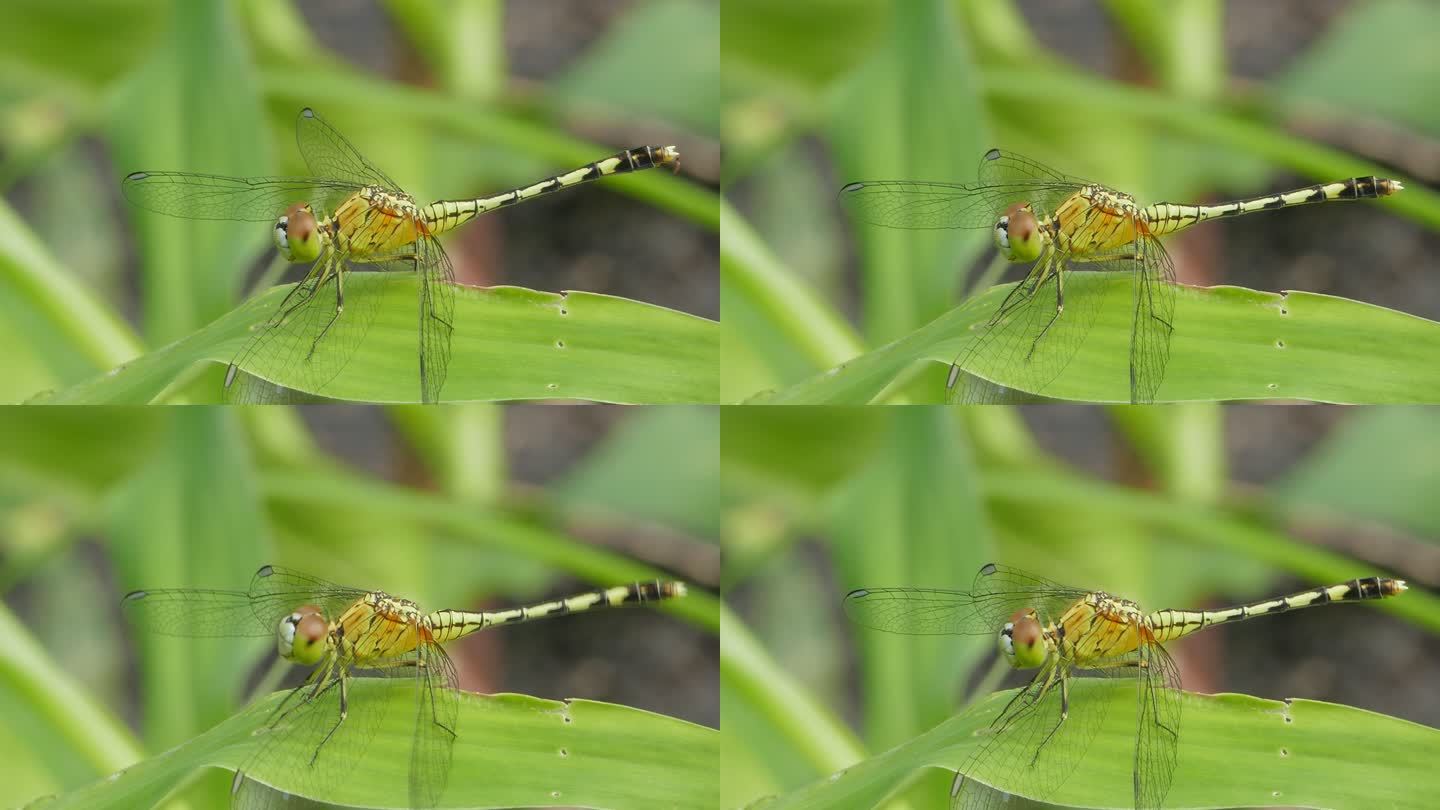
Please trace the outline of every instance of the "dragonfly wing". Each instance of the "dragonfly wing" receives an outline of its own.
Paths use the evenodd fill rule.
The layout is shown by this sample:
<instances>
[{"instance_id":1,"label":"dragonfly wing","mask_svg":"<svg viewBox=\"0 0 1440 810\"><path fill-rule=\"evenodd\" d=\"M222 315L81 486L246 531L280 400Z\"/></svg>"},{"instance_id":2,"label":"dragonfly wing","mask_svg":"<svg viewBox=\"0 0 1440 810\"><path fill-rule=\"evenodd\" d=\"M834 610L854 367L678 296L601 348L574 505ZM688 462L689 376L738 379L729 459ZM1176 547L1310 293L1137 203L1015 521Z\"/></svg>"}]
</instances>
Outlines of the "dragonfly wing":
<instances>
[{"instance_id":1,"label":"dragonfly wing","mask_svg":"<svg viewBox=\"0 0 1440 810\"><path fill-rule=\"evenodd\" d=\"M970 592L927 588L877 588L854 590L844 600L845 613L858 624L883 631L915 635L996 635L1014 612L1032 607L1048 618L1058 618L1067 607L1086 596L1086 591L1061 585L1007 566L988 564L979 570Z\"/></svg>"},{"instance_id":2,"label":"dragonfly wing","mask_svg":"<svg viewBox=\"0 0 1440 810\"><path fill-rule=\"evenodd\" d=\"M395 182L364 158L348 140L311 109L307 107L301 111L297 120L297 143L300 152L310 170L318 176L337 179L360 186L376 185L392 191L400 190Z\"/></svg>"},{"instance_id":3,"label":"dragonfly wing","mask_svg":"<svg viewBox=\"0 0 1440 810\"><path fill-rule=\"evenodd\" d=\"M1068 716L1062 719L1061 687L1057 681L1044 690L1045 677L1043 669L1026 687L1018 692L985 731L986 741L961 766L952 790L952 809L957 810L999 810L1012 804L1011 796L1005 789L1022 783L1027 787L1026 796L1043 801L1062 787L1080 763L1108 713L1108 700L1084 699L1091 696L1077 694L1076 681L1084 681L1089 688L1096 679L1080 679L1070 676L1071 696Z\"/></svg>"},{"instance_id":4,"label":"dragonfly wing","mask_svg":"<svg viewBox=\"0 0 1440 810\"><path fill-rule=\"evenodd\" d=\"M1016 397L1016 391L1037 396L1070 365L1101 309L1108 286L1077 288L1065 285L1071 266L1062 254L1052 252L1042 255L1025 279L1019 282L987 321L974 327L976 334L955 358L947 385L947 401L973 404L1006 402Z\"/></svg>"},{"instance_id":5,"label":"dragonfly wing","mask_svg":"<svg viewBox=\"0 0 1440 810\"><path fill-rule=\"evenodd\" d=\"M292 396L272 381L278 379L301 381L297 388L311 394L323 395L327 386L345 369L373 323L392 275L355 272L346 257L326 252L303 280L292 289L269 320L258 329L232 361L225 391L226 402L263 403L287 400ZM328 261L342 268L341 275L322 272ZM261 379L251 380L232 375L238 369ZM343 283L343 312L340 307Z\"/></svg>"},{"instance_id":6,"label":"dragonfly wing","mask_svg":"<svg viewBox=\"0 0 1440 810\"><path fill-rule=\"evenodd\" d=\"M992 185L975 184L969 185L915 181L868 181L847 184L838 195L841 205L857 220L879 226L909 229L993 229L1000 217L1015 203L1030 203L1039 212L1052 212L1063 200L1080 189L1076 185L1032 182L1021 182Z\"/></svg>"},{"instance_id":7,"label":"dragonfly wing","mask_svg":"<svg viewBox=\"0 0 1440 810\"><path fill-rule=\"evenodd\" d=\"M991 149L982 158L976 173L981 185L1008 185L1020 183L1033 183L1043 185L1066 185L1074 187L1090 185L1088 181L1064 174L1041 163L1013 152L999 149Z\"/></svg>"},{"instance_id":8,"label":"dragonfly wing","mask_svg":"<svg viewBox=\"0 0 1440 810\"><path fill-rule=\"evenodd\" d=\"M254 637L275 635L279 619L303 605L312 604L321 607L328 616L338 615L344 608L365 595L364 591L343 587L283 568L264 566L256 574L248 591L205 589L165 589L134 591L122 600L122 610L132 621L155 633L191 637Z\"/></svg>"},{"instance_id":9,"label":"dragonfly wing","mask_svg":"<svg viewBox=\"0 0 1440 810\"><path fill-rule=\"evenodd\" d=\"M147 631L165 635L189 637L264 637L276 632L276 625L256 619L249 594L240 591L205 589L157 589L130 592L122 601L122 611L130 622Z\"/></svg>"},{"instance_id":10,"label":"dragonfly wing","mask_svg":"<svg viewBox=\"0 0 1440 810\"><path fill-rule=\"evenodd\" d=\"M273 222L295 203L309 202L317 212L331 212L339 202L357 190L356 184L312 178L240 178L217 175L162 171L131 173L122 183L123 195L134 205L154 212L189 219Z\"/></svg>"},{"instance_id":11,"label":"dragonfly wing","mask_svg":"<svg viewBox=\"0 0 1440 810\"><path fill-rule=\"evenodd\" d=\"M413 256L374 264L374 268L393 277L409 274L417 275L419 295L419 357L422 403L438 403L447 375L453 332L456 282L453 267L444 249L434 237L424 236L413 243Z\"/></svg>"},{"instance_id":12,"label":"dragonfly wing","mask_svg":"<svg viewBox=\"0 0 1440 810\"><path fill-rule=\"evenodd\" d=\"M1132 403L1145 404L1154 402L1165 373L1173 328L1177 289L1176 273L1168 252L1154 236L1145 235L1132 244L1133 258L1112 260L1095 265L1096 269L1126 272L1133 279L1134 299L1132 335L1130 346L1130 383Z\"/></svg>"},{"instance_id":13,"label":"dragonfly wing","mask_svg":"<svg viewBox=\"0 0 1440 810\"><path fill-rule=\"evenodd\" d=\"M327 619L335 619L347 608L367 595L365 590L337 585L316 577L289 569L268 565L260 568L252 579L249 596L256 619L265 624L275 633L279 620L304 605L318 606Z\"/></svg>"},{"instance_id":14,"label":"dragonfly wing","mask_svg":"<svg viewBox=\"0 0 1440 810\"><path fill-rule=\"evenodd\" d=\"M1035 609L1040 615L1043 623L1057 621L1069 607L1087 596L1087 591L1053 582L1021 570L992 563L981 568L972 585L971 597L976 615L996 634L1015 612L1025 609Z\"/></svg>"},{"instance_id":15,"label":"dragonfly wing","mask_svg":"<svg viewBox=\"0 0 1440 810\"><path fill-rule=\"evenodd\" d=\"M1135 804L1137 810L1160 810L1168 793L1178 758L1178 735L1184 696L1181 688L1178 667L1162 646L1155 643L1143 645L1139 651L1143 684L1140 694L1138 737L1134 770Z\"/></svg>"},{"instance_id":16,"label":"dragonfly wing","mask_svg":"<svg viewBox=\"0 0 1440 810\"><path fill-rule=\"evenodd\" d=\"M976 617L970 594L962 591L921 588L871 588L851 591L844 599L844 610L851 620L862 626L889 632L917 635L989 635L999 631L999 627L985 624Z\"/></svg>"},{"instance_id":17,"label":"dragonfly wing","mask_svg":"<svg viewBox=\"0 0 1440 810\"><path fill-rule=\"evenodd\" d=\"M438 805L448 783L459 714L458 675L450 658L438 644L426 643L417 648L417 684L415 728L410 767L410 803L415 807L427 810Z\"/></svg>"},{"instance_id":18,"label":"dragonfly wing","mask_svg":"<svg viewBox=\"0 0 1440 810\"><path fill-rule=\"evenodd\" d=\"M274 807L276 789L260 780L284 773L287 792L317 800L330 798L364 758L379 729L385 725L390 700L382 689L404 689L407 684L386 670L366 671L383 677L359 679L353 675L354 661L347 657L328 670L329 661L321 664L313 678L290 691L269 717L263 731L257 733L259 748L245 760L238 775L231 806L235 810L257 810ZM342 694L345 712L342 720Z\"/></svg>"}]
</instances>

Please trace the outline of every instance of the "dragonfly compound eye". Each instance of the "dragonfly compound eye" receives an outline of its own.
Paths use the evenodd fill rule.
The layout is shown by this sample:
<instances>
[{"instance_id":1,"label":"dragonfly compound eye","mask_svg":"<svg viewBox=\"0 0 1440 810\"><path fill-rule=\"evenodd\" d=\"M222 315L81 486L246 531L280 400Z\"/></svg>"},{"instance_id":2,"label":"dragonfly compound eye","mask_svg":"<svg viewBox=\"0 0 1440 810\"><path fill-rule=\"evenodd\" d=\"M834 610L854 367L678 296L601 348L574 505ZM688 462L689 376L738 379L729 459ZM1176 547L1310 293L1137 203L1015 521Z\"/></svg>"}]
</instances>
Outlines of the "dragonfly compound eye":
<instances>
[{"instance_id":1,"label":"dragonfly compound eye","mask_svg":"<svg viewBox=\"0 0 1440 810\"><path fill-rule=\"evenodd\" d=\"M296 203L287 210L286 214L277 220L274 232L274 241L281 254L290 262L313 262L318 256L321 248L319 231L313 212L306 203Z\"/></svg>"},{"instance_id":2,"label":"dragonfly compound eye","mask_svg":"<svg viewBox=\"0 0 1440 810\"><path fill-rule=\"evenodd\" d=\"M997 222L995 230L995 243L1002 256L1013 262L1034 262L1039 256L1043 243L1038 222L1033 212L1027 203L1016 203L1011 206Z\"/></svg>"},{"instance_id":3,"label":"dragonfly compound eye","mask_svg":"<svg viewBox=\"0 0 1440 810\"><path fill-rule=\"evenodd\" d=\"M273 232L273 240L275 245L282 255L289 259L288 226L288 217L282 216L276 222Z\"/></svg>"},{"instance_id":4,"label":"dragonfly compound eye","mask_svg":"<svg viewBox=\"0 0 1440 810\"><path fill-rule=\"evenodd\" d=\"M281 619L277 631L277 651L282 658L303 665L311 665L318 662L323 655L329 628L319 608L312 605L304 605Z\"/></svg>"},{"instance_id":5,"label":"dragonfly compound eye","mask_svg":"<svg viewBox=\"0 0 1440 810\"><path fill-rule=\"evenodd\" d=\"M999 651L1013 667L1022 669L1038 667L1043 664L1046 656L1044 637L1040 624L1033 610L1026 609L1014 614L1001 630L998 640Z\"/></svg>"}]
</instances>

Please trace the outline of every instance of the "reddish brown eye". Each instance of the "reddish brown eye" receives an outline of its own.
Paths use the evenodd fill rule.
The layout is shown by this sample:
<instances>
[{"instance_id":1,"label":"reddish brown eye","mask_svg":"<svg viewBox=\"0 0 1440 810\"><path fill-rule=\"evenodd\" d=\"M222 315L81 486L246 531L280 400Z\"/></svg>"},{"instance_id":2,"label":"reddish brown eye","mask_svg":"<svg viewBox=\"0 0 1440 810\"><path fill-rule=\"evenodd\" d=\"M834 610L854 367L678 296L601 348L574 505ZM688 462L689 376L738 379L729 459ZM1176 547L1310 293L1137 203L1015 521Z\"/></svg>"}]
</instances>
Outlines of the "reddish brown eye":
<instances>
[{"instance_id":1,"label":"reddish brown eye","mask_svg":"<svg viewBox=\"0 0 1440 810\"><path fill-rule=\"evenodd\" d=\"M308 643L312 643L324 637L329 627L318 607L311 605L305 605L294 611L301 617L296 626L296 637Z\"/></svg>"},{"instance_id":2,"label":"reddish brown eye","mask_svg":"<svg viewBox=\"0 0 1440 810\"><path fill-rule=\"evenodd\" d=\"M1012 639L1017 646L1030 646L1039 642L1041 638L1041 629L1039 623L1036 619L1033 610L1025 609L1017 612L1011 616L1010 621L1012 628Z\"/></svg>"},{"instance_id":3,"label":"reddish brown eye","mask_svg":"<svg viewBox=\"0 0 1440 810\"><path fill-rule=\"evenodd\" d=\"M1008 216L1008 232L1012 241L1027 242L1036 232L1038 225L1033 213L1026 207L1018 207L1012 206L1012 211Z\"/></svg>"},{"instance_id":4,"label":"reddish brown eye","mask_svg":"<svg viewBox=\"0 0 1440 810\"><path fill-rule=\"evenodd\" d=\"M289 208L286 213L287 221L287 234L291 240L302 242L306 241L314 231L316 227L316 222L313 214L306 203L296 203Z\"/></svg>"}]
</instances>

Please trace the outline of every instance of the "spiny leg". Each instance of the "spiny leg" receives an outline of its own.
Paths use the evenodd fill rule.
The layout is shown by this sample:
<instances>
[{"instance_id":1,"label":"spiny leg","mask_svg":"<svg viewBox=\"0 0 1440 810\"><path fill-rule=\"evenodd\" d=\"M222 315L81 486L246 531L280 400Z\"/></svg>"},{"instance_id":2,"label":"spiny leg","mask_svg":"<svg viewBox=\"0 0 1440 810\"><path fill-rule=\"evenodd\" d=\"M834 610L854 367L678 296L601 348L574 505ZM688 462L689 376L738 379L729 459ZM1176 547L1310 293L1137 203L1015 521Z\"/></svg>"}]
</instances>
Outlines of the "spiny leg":
<instances>
[{"instance_id":1,"label":"spiny leg","mask_svg":"<svg viewBox=\"0 0 1440 810\"><path fill-rule=\"evenodd\" d=\"M435 683L429 680L428 675L427 678L427 689L428 697L431 703L431 710L435 725L441 728L453 737L457 736L454 730L440 721L440 707L436 704L437 694L443 686L437 687ZM428 664L422 660L419 664L423 669L429 669Z\"/></svg>"},{"instance_id":2,"label":"spiny leg","mask_svg":"<svg viewBox=\"0 0 1440 810\"><path fill-rule=\"evenodd\" d=\"M1158 704L1159 690L1167 687L1161 686L1146 690L1151 704L1150 710L1155 719L1156 725L1164 730L1174 738L1178 738L1178 729L1173 729L1161 722L1160 708ZM1151 669L1149 658L1135 662L1135 665L1145 671L1144 677L1148 678L1148 674Z\"/></svg>"},{"instance_id":3,"label":"spiny leg","mask_svg":"<svg viewBox=\"0 0 1440 810\"><path fill-rule=\"evenodd\" d=\"M1064 274L1060 268L1064 261L1059 261L1055 263L1054 273L1056 281L1056 305L1054 313L1033 341L1030 349L1026 356L1027 362L1032 358L1042 339L1063 314L1064 306Z\"/></svg>"},{"instance_id":4,"label":"spiny leg","mask_svg":"<svg viewBox=\"0 0 1440 810\"><path fill-rule=\"evenodd\" d=\"M336 256L326 273L333 273L336 285L336 304L334 312L324 327L315 338L306 356L307 363L312 358L320 343L340 317L344 309L343 290L343 279L344 273L341 260ZM325 283L322 278L321 284Z\"/></svg>"},{"instance_id":5,"label":"spiny leg","mask_svg":"<svg viewBox=\"0 0 1440 810\"><path fill-rule=\"evenodd\" d=\"M1068 718L1068 679L1063 671L1059 677L1060 688L1061 708L1059 721L1052 728L1036 749L1031 761L1031 766L1033 767L1041 752L1054 736L1062 727Z\"/></svg>"},{"instance_id":6,"label":"spiny leg","mask_svg":"<svg viewBox=\"0 0 1440 810\"><path fill-rule=\"evenodd\" d=\"M339 679L339 697L340 711L338 719L317 746L310 760L310 765L313 766L316 761L321 750L345 721L348 715L348 677L346 670L342 669Z\"/></svg>"},{"instance_id":7,"label":"spiny leg","mask_svg":"<svg viewBox=\"0 0 1440 810\"><path fill-rule=\"evenodd\" d=\"M387 669L407 667L411 667L423 670L429 670L430 668L427 662L415 659L405 659L386 662L374 662L367 664L367 668L378 669ZM431 705L432 715L438 718L440 708L436 705L435 700L438 689L433 687L427 690ZM455 737L455 731L436 719L434 723ZM427 677L422 674L417 677Z\"/></svg>"}]
</instances>

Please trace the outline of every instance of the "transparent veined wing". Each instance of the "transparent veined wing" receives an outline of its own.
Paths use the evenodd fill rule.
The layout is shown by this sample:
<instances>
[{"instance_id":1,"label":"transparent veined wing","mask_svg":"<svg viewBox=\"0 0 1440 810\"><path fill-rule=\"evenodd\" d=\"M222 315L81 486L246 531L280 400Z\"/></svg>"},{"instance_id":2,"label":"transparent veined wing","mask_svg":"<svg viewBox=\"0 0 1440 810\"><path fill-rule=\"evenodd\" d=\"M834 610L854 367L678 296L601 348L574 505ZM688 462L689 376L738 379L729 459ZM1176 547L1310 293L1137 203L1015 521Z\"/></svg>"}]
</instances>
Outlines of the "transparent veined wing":
<instances>
[{"instance_id":1,"label":"transparent veined wing","mask_svg":"<svg viewBox=\"0 0 1440 810\"><path fill-rule=\"evenodd\" d=\"M315 604L332 617L364 595L364 591L342 587L284 569L266 565L257 572L248 591L213 589L160 589L132 591L123 598L122 610L129 619L150 631L161 634L189 637L261 637L275 635L280 619L302 605Z\"/></svg>"},{"instance_id":2,"label":"transparent veined wing","mask_svg":"<svg viewBox=\"0 0 1440 810\"><path fill-rule=\"evenodd\" d=\"M990 149L982 158L977 169L978 183L983 186L1004 186L1030 184L1041 186L1065 186L1076 188L1086 185L1092 185L1089 181L1062 173L1039 162L1016 153L998 149Z\"/></svg>"},{"instance_id":3,"label":"transparent veined wing","mask_svg":"<svg viewBox=\"0 0 1440 810\"><path fill-rule=\"evenodd\" d=\"M363 157L350 141L321 118L313 109L306 107L299 114L296 127L298 148L309 169L318 176L332 178L359 186L375 185L393 191L401 191L394 181Z\"/></svg>"},{"instance_id":4,"label":"transparent veined wing","mask_svg":"<svg viewBox=\"0 0 1440 810\"><path fill-rule=\"evenodd\" d=\"M1134 288L1130 369L1131 373L1131 402L1136 403L1152 403L1165 376L1173 327L1178 285L1174 266L1168 253L1161 243L1152 235L1143 235L1131 246L1134 252L1133 259L1117 259L1102 263L1100 269L1131 273Z\"/></svg>"},{"instance_id":5,"label":"transparent veined wing","mask_svg":"<svg viewBox=\"0 0 1440 810\"><path fill-rule=\"evenodd\" d=\"M842 206L858 220L880 226L912 229L993 228L1000 216L1016 203L1029 203L1039 215L1052 214L1066 198L1081 190L1087 182L1063 174L1021 156L995 149L982 157L975 184L916 181L867 181L851 183L842 188L839 196Z\"/></svg>"},{"instance_id":6,"label":"transparent veined wing","mask_svg":"<svg viewBox=\"0 0 1440 810\"><path fill-rule=\"evenodd\" d=\"M1143 683L1139 694L1137 744L1134 772L1135 802L1137 810L1160 810L1167 796L1178 760L1178 739L1184 697L1177 665L1165 649L1156 642L1143 645L1139 651L1139 675Z\"/></svg>"},{"instance_id":7,"label":"transparent veined wing","mask_svg":"<svg viewBox=\"0 0 1440 810\"><path fill-rule=\"evenodd\" d=\"M226 377L224 397L227 402L242 404L262 404L291 401L293 397L277 380L299 380L295 388L311 393L321 392L344 370L373 324L386 291L400 276L381 273L357 273L347 259L328 251L320 257L305 278L291 288L269 319L256 330L232 361ZM339 274L323 272L328 261L339 265ZM342 286L344 309L340 310Z\"/></svg>"},{"instance_id":8,"label":"transparent veined wing","mask_svg":"<svg viewBox=\"0 0 1440 810\"><path fill-rule=\"evenodd\" d=\"M241 178L209 174L163 171L131 173L122 183L123 194L132 204L147 210L175 217L205 220L274 221L296 203L309 203L317 214L333 212L336 206L359 188L355 184L325 179L278 177Z\"/></svg>"},{"instance_id":9,"label":"transparent veined wing","mask_svg":"<svg viewBox=\"0 0 1440 810\"><path fill-rule=\"evenodd\" d=\"M322 800L331 796L365 758L381 728L393 728L401 721L389 713L390 695L402 692L408 701L412 670L361 670L365 677L345 674L343 687L338 667L334 676L321 682L317 691L314 680L293 688L267 719L265 727L254 736L259 739L258 747L242 764L233 781L231 810L267 810L276 806L275 790L265 779L284 772L289 792ZM351 660L336 662L348 673L355 672ZM348 706L342 721L342 695Z\"/></svg>"},{"instance_id":10,"label":"transparent veined wing","mask_svg":"<svg viewBox=\"0 0 1440 810\"><path fill-rule=\"evenodd\" d=\"M417 688L415 727L410 766L410 801L416 808L432 808L438 804L448 783L459 715L458 675L451 659L439 645L431 643L417 647L416 684Z\"/></svg>"},{"instance_id":11,"label":"transparent veined wing","mask_svg":"<svg viewBox=\"0 0 1440 810\"><path fill-rule=\"evenodd\" d=\"M1033 608L1045 615L1057 617L1071 604L1085 597L1086 591L1066 587L1005 566L989 564L980 569L970 591L923 588L881 588L861 589L850 592L844 600L845 613L858 624L882 631L916 635L995 635L1015 612L1024 608Z\"/></svg>"},{"instance_id":12,"label":"transparent veined wing","mask_svg":"<svg viewBox=\"0 0 1440 810\"><path fill-rule=\"evenodd\" d=\"M1070 714L1062 719L1062 695L1058 682L1045 689L1044 670L1013 696L984 732L985 742L962 764L952 785L951 807L955 810L1000 810L1012 804L1011 795L1004 789L1024 785L1027 795L1042 801L1057 792L1077 769L1109 713L1109 700L1094 694L1114 681L1133 683L1134 671L1126 669L1110 669L1091 672L1099 677L1078 678L1070 674Z\"/></svg>"},{"instance_id":13,"label":"transparent veined wing","mask_svg":"<svg viewBox=\"0 0 1440 810\"><path fill-rule=\"evenodd\" d=\"M419 362L422 403L438 403L448 372L454 321L456 282L453 267L444 249L434 237L422 236L406 249L411 252L407 256L358 266L370 268L394 278L416 276L418 290Z\"/></svg>"}]
</instances>

